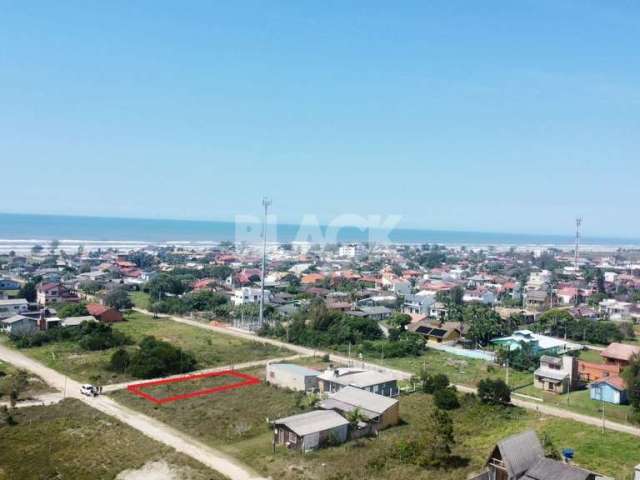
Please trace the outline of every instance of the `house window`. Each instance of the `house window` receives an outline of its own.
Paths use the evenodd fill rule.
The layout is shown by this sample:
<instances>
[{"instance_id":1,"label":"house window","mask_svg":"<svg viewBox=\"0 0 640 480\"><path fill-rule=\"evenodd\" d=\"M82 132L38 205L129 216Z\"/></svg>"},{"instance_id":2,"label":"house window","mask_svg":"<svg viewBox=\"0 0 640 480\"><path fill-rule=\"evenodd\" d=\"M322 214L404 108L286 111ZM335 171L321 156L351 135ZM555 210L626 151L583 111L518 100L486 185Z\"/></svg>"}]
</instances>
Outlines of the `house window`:
<instances>
[{"instance_id":1,"label":"house window","mask_svg":"<svg viewBox=\"0 0 640 480\"><path fill-rule=\"evenodd\" d=\"M297 440L297 438L296 434L292 432L288 432L288 441L293 444L295 444Z\"/></svg>"}]
</instances>

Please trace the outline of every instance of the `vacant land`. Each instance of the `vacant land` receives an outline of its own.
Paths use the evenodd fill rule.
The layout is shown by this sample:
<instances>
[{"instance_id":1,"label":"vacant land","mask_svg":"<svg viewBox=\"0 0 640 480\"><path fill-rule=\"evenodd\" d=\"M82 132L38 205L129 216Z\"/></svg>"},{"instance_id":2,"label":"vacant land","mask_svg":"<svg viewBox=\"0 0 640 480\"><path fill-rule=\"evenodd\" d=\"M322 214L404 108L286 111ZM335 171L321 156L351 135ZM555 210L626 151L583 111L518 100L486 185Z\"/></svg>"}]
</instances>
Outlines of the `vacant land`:
<instances>
[{"instance_id":1,"label":"vacant land","mask_svg":"<svg viewBox=\"0 0 640 480\"><path fill-rule=\"evenodd\" d=\"M197 328L162 318L155 319L150 316L135 312L126 314L126 322L114 324L113 328L130 336L136 343L146 336L150 335L179 347L195 356L198 368L206 368L290 355L290 351L257 342L253 342ZM74 341L55 342L39 347L23 349L21 351L48 366L81 382L116 383L133 380L129 374L116 373L109 370L109 361L114 349L99 351L87 351L80 348ZM0 341L12 345L6 336L0 336ZM137 347L133 345L126 348L132 350Z\"/></svg>"},{"instance_id":2,"label":"vacant land","mask_svg":"<svg viewBox=\"0 0 640 480\"><path fill-rule=\"evenodd\" d=\"M0 401L8 401L12 382L19 370L9 364L0 361ZM27 384L20 394L20 400L25 400L33 397L39 394L46 393L54 391L39 377L29 373L27 376Z\"/></svg>"},{"instance_id":3,"label":"vacant land","mask_svg":"<svg viewBox=\"0 0 640 480\"><path fill-rule=\"evenodd\" d=\"M43 479L112 479L122 471L128 469L138 469L149 462L165 460L181 478L196 480L222 480L223 477L191 459L152 440L123 424L90 408L77 400L68 399L58 404L45 407L33 407L21 409L13 415L19 424L12 426L0 425L0 479L38 480Z\"/></svg>"},{"instance_id":4,"label":"vacant land","mask_svg":"<svg viewBox=\"0 0 640 480\"><path fill-rule=\"evenodd\" d=\"M298 405L300 396L284 390L274 388L262 383L237 389L223 391L204 396L174 402L158 406L147 400L136 396L127 390L121 390L113 393L112 397L121 403L158 419L216 447L223 447L228 444L259 435L270 431L266 418L274 419L303 411ZM250 369L242 372L264 379L264 369Z\"/></svg>"},{"instance_id":5,"label":"vacant land","mask_svg":"<svg viewBox=\"0 0 640 480\"><path fill-rule=\"evenodd\" d=\"M482 360L467 358L428 348L423 354L417 357L407 357L386 359L382 363L379 359L371 358L370 361L383 364L386 366L418 374L425 367L431 374L446 374L452 383L474 387L483 378L498 378L506 380L507 374L506 369ZM510 368L509 373L509 385L513 388L533 383L533 375L527 372L519 372Z\"/></svg>"},{"instance_id":6,"label":"vacant land","mask_svg":"<svg viewBox=\"0 0 640 480\"><path fill-rule=\"evenodd\" d=\"M462 408L452 412L458 442L454 453L459 456L458 466L450 470L427 470L392 459L391 453L397 443L414 435L425 422L432 407L431 395L417 393L400 397L403 425L382 432L378 439L366 439L304 455L279 447L273 452L271 431L266 420L304 411L304 398L299 394L261 384L237 390L217 393L209 396L185 400L157 407L148 401L136 397L128 391L119 391L112 395L117 401L169 424L252 465L264 475L286 480L309 478L324 480L339 480L409 478L417 480L451 480L465 478L469 474L480 470L494 443L506 436L531 428L548 435L559 449L569 447L576 449L576 463L621 479L620 471L630 472L640 457L640 444L635 437L617 433L603 433L597 428L551 417L542 417L518 408L497 408L481 405L472 397L464 397ZM258 376L262 373L254 369L245 372Z\"/></svg>"}]
</instances>

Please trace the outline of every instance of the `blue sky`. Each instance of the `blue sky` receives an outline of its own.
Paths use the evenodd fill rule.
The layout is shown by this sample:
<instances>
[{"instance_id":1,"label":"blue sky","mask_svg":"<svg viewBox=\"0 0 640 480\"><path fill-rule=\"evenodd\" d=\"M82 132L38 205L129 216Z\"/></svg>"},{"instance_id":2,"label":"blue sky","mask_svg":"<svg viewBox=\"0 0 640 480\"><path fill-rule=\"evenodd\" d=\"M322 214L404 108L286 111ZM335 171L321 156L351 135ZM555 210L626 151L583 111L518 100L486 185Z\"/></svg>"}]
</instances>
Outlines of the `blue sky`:
<instances>
[{"instance_id":1,"label":"blue sky","mask_svg":"<svg viewBox=\"0 0 640 480\"><path fill-rule=\"evenodd\" d=\"M428 1L271 1L259 2L142 2L33 2L5 1L0 3L0 151L3 200L0 211L155 218L232 219L234 215L258 213L263 194L271 195L278 218L293 223L309 212L327 221L340 214L401 214L404 227L533 233L570 233L576 213L584 216L584 234L640 237L637 215L640 139L640 3L629 1Z\"/></svg>"}]
</instances>

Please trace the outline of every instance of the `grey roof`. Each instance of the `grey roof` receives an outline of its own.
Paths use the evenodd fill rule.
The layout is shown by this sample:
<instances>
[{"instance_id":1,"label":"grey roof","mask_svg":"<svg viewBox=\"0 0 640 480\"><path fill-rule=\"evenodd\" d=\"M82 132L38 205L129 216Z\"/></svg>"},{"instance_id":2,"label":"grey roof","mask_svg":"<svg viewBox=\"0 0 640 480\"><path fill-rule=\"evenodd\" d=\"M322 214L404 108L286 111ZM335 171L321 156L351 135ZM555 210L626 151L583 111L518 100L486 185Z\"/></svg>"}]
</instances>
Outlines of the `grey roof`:
<instances>
[{"instance_id":1,"label":"grey roof","mask_svg":"<svg viewBox=\"0 0 640 480\"><path fill-rule=\"evenodd\" d=\"M299 436L304 436L313 433L329 430L350 424L347 420L333 410L318 410L279 419L274 422L275 425L284 425Z\"/></svg>"},{"instance_id":2,"label":"grey roof","mask_svg":"<svg viewBox=\"0 0 640 480\"><path fill-rule=\"evenodd\" d=\"M330 396L329 400L337 402L357 408L364 409L379 415L383 413L398 403L398 400L388 397L376 394L357 388L347 386Z\"/></svg>"},{"instance_id":3,"label":"grey roof","mask_svg":"<svg viewBox=\"0 0 640 480\"><path fill-rule=\"evenodd\" d=\"M79 316L77 317L68 317L62 320L61 322L63 326L77 326L84 322L94 322L96 321L95 317L91 316Z\"/></svg>"},{"instance_id":4,"label":"grey roof","mask_svg":"<svg viewBox=\"0 0 640 480\"><path fill-rule=\"evenodd\" d=\"M578 467L566 464L562 462L542 457L537 463L529 469L522 480L587 480L592 478L593 473Z\"/></svg>"},{"instance_id":5,"label":"grey roof","mask_svg":"<svg viewBox=\"0 0 640 480\"><path fill-rule=\"evenodd\" d=\"M300 375L309 376L317 376L321 373L319 371L301 366L296 364L286 363L273 363L269 364L271 368L288 371L288 372Z\"/></svg>"},{"instance_id":6,"label":"grey roof","mask_svg":"<svg viewBox=\"0 0 640 480\"><path fill-rule=\"evenodd\" d=\"M2 320L0 320L1 323L7 324L11 324L19 322L25 320L30 320L34 322L34 323L38 323L35 319L21 315L14 315L12 316Z\"/></svg>"},{"instance_id":7,"label":"grey roof","mask_svg":"<svg viewBox=\"0 0 640 480\"><path fill-rule=\"evenodd\" d=\"M363 312L364 312L368 315L372 315L389 314L392 312L390 309L384 306L362 306L358 308Z\"/></svg>"},{"instance_id":8,"label":"grey roof","mask_svg":"<svg viewBox=\"0 0 640 480\"><path fill-rule=\"evenodd\" d=\"M544 457L544 451L535 431L529 430L509 437L497 443L499 451L507 469L510 477L518 478L533 466L542 457Z\"/></svg>"},{"instance_id":9,"label":"grey roof","mask_svg":"<svg viewBox=\"0 0 640 480\"><path fill-rule=\"evenodd\" d=\"M28 305L28 301L27 300L23 298L18 298L20 299L4 299L0 300L0 306L5 305Z\"/></svg>"},{"instance_id":10,"label":"grey roof","mask_svg":"<svg viewBox=\"0 0 640 480\"><path fill-rule=\"evenodd\" d=\"M542 301L546 300L547 296L547 292L540 290L532 290L528 292L527 291L526 296L527 300L535 300Z\"/></svg>"},{"instance_id":11,"label":"grey roof","mask_svg":"<svg viewBox=\"0 0 640 480\"><path fill-rule=\"evenodd\" d=\"M377 385L398 380L395 376L389 373L381 373L376 371L366 370L362 370L354 368L339 368L334 370L327 370L318 376L319 379L329 381L346 386L350 385L359 388L365 388L370 386Z\"/></svg>"},{"instance_id":12,"label":"grey roof","mask_svg":"<svg viewBox=\"0 0 640 480\"><path fill-rule=\"evenodd\" d=\"M569 376L569 373L565 371L556 370L548 368L542 367L537 369L534 373L534 375L558 381L562 381Z\"/></svg>"}]
</instances>

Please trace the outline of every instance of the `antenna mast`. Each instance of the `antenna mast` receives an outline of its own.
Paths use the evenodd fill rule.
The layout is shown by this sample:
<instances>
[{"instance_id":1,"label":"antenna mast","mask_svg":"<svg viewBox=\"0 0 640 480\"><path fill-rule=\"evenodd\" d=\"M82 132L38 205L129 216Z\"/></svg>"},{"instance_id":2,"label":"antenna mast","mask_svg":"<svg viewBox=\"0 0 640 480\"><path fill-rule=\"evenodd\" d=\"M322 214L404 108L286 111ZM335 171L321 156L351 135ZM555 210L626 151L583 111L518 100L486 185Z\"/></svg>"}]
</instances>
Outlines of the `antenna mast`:
<instances>
[{"instance_id":1,"label":"antenna mast","mask_svg":"<svg viewBox=\"0 0 640 480\"><path fill-rule=\"evenodd\" d=\"M263 237L263 253L262 257L261 280L261 291L259 309L259 328L262 328L263 324L264 306L264 282L265 276L266 254L267 223L268 209L272 202L268 197L263 197L262 204L264 208L264 212L263 229L262 233Z\"/></svg>"},{"instance_id":2,"label":"antenna mast","mask_svg":"<svg viewBox=\"0 0 640 480\"><path fill-rule=\"evenodd\" d=\"M577 217L576 220L576 233L575 254L575 266L576 276L578 273L578 269L579 249L580 239L581 235L580 230L582 222L582 217Z\"/></svg>"}]
</instances>

